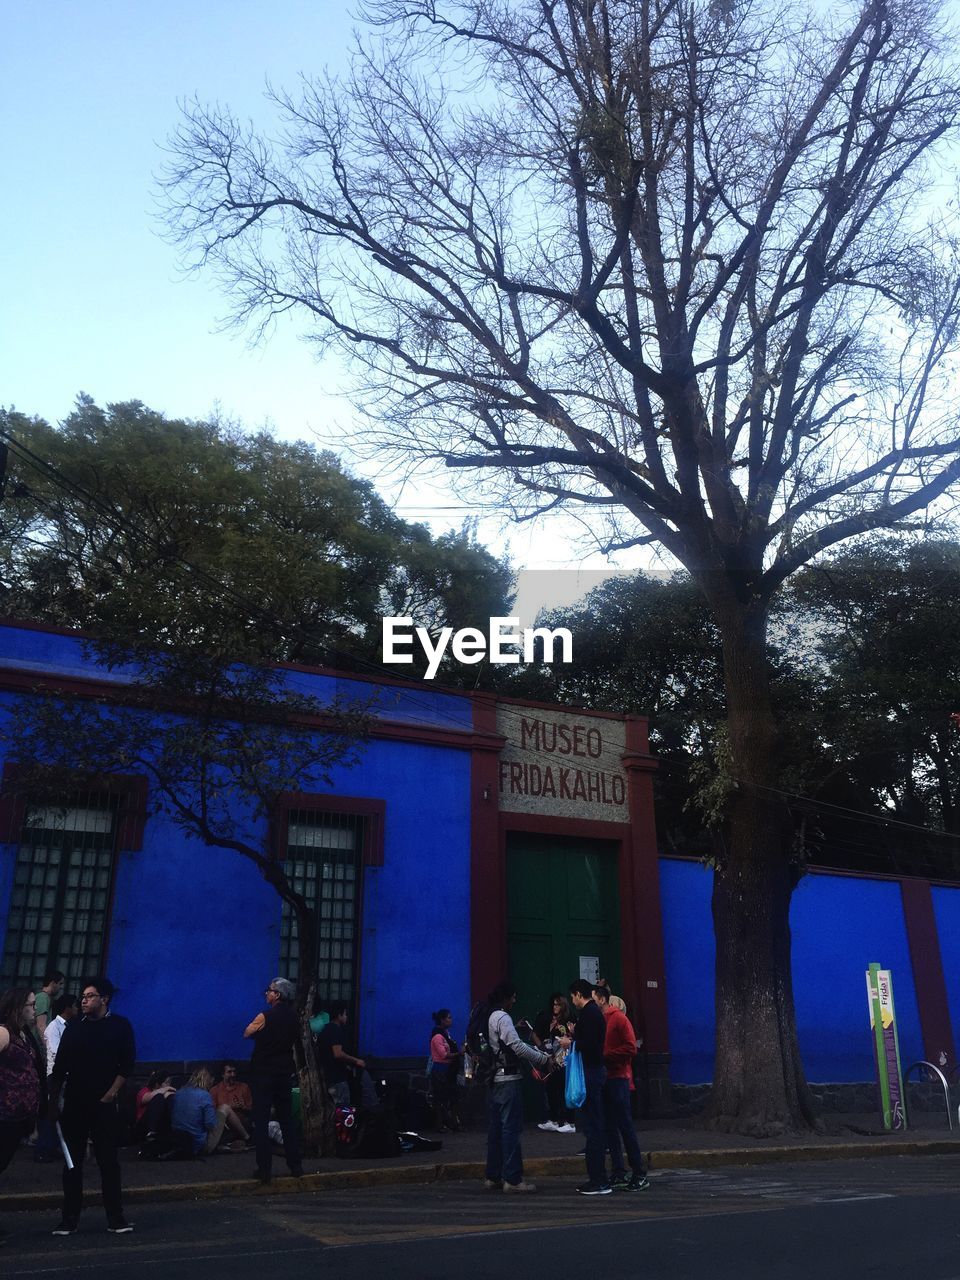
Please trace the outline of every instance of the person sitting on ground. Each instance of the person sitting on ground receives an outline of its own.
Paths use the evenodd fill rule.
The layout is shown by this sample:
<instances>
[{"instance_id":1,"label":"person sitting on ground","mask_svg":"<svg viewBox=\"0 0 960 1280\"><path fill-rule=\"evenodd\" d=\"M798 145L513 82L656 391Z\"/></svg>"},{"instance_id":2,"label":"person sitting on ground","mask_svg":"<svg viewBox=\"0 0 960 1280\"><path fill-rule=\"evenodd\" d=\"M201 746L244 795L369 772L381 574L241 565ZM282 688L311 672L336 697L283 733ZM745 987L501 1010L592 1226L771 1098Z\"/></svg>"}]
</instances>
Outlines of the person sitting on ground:
<instances>
[{"instance_id":1,"label":"person sitting on ground","mask_svg":"<svg viewBox=\"0 0 960 1280\"><path fill-rule=\"evenodd\" d=\"M347 1107L351 1103L348 1068L352 1066L362 1071L366 1065L363 1059L352 1056L344 1050L345 1031L348 1015L348 1005L344 1002L335 1002L330 1009L330 1021L316 1037L320 1063L327 1089L336 1106Z\"/></svg>"},{"instance_id":2,"label":"person sitting on ground","mask_svg":"<svg viewBox=\"0 0 960 1280\"><path fill-rule=\"evenodd\" d=\"M146 1083L136 1094L135 1117L133 1136L135 1141L154 1139L169 1131L170 1123L170 1101L177 1091L169 1074L163 1070L156 1070L150 1074Z\"/></svg>"},{"instance_id":3,"label":"person sitting on ground","mask_svg":"<svg viewBox=\"0 0 960 1280\"><path fill-rule=\"evenodd\" d=\"M211 1094L215 1107L227 1106L234 1114L245 1128L251 1129L252 1097L250 1086L239 1079L237 1065L232 1062L224 1062L221 1081L212 1088Z\"/></svg>"},{"instance_id":4,"label":"person sitting on ground","mask_svg":"<svg viewBox=\"0 0 960 1280\"><path fill-rule=\"evenodd\" d=\"M200 1067L190 1078L185 1087L177 1091L170 1109L170 1122L175 1148L194 1156L211 1154L215 1151L227 1126L238 1136L233 1149L249 1145L250 1134L228 1106L215 1107L210 1092L213 1082L213 1074L205 1067Z\"/></svg>"}]
</instances>

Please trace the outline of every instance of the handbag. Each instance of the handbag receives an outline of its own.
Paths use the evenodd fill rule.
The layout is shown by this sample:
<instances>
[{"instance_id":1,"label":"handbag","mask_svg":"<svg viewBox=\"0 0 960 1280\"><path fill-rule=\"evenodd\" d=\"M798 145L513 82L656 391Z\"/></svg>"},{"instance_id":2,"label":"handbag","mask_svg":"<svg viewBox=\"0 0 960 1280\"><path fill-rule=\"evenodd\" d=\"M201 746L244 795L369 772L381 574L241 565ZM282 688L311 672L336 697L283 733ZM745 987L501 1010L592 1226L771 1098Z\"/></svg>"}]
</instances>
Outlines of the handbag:
<instances>
[{"instance_id":1,"label":"handbag","mask_svg":"<svg viewBox=\"0 0 960 1280\"><path fill-rule=\"evenodd\" d=\"M565 1103L569 1109L578 1109L583 1106L586 1096L586 1089L583 1065L581 1055L575 1043L566 1059Z\"/></svg>"}]
</instances>

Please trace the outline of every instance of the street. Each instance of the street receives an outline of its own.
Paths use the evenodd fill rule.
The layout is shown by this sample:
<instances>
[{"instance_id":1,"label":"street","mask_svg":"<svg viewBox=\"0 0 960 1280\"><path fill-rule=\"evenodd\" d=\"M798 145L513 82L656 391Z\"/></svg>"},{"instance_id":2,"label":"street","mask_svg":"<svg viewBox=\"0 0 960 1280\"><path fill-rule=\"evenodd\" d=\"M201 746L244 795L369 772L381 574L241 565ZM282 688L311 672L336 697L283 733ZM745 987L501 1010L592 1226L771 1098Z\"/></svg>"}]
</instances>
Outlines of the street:
<instances>
[{"instance_id":1,"label":"street","mask_svg":"<svg viewBox=\"0 0 960 1280\"><path fill-rule=\"evenodd\" d=\"M536 1195L511 1197L485 1192L475 1183L455 1182L293 1195L136 1206L134 1235L107 1236L99 1206L89 1207L78 1235L60 1240L47 1234L55 1223L36 1211L3 1216L13 1234L2 1252L4 1278L102 1275L110 1280L152 1276L182 1280L260 1280L261 1276L352 1278L380 1276L393 1280L528 1272L586 1276L590 1280L613 1280L641 1275L647 1280L811 1280L857 1280L861 1277L921 1277L925 1280L960 1279L960 1157L942 1156L654 1172L649 1192L592 1199L576 1196L571 1179L543 1178Z\"/></svg>"}]
</instances>

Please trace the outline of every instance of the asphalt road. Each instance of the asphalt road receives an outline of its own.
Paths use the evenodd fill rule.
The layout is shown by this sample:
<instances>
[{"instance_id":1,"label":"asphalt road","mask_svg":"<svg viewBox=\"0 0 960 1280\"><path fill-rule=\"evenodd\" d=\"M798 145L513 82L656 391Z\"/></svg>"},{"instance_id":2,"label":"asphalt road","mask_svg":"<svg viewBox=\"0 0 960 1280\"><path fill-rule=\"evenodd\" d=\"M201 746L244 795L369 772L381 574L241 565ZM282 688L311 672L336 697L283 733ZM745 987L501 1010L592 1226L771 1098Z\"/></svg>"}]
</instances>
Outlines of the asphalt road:
<instances>
[{"instance_id":1,"label":"asphalt road","mask_svg":"<svg viewBox=\"0 0 960 1280\"><path fill-rule=\"evenodd\" d=\"M524 1273L601 1280L857 1280L878 1277L960 1280L960 1155L653 1173L649 1192L592 1199L577 1196L570 1180L542 1179L537 1195L509 1197L485 1192L475 1184L457 1182L226 1200L137 1206L135 1234L107 1236L99 1207L87 1209L79 1235L63 1240L47 1234L55 1223L36 1211L3 1217L13 1234L0 1253L0 1273L5 1279L101 1276L106 1280L260 1280L279 1275L285 1280L350 1279L421 1280L425 1277L481 1277L486 1280Z\"/></svg>"}]
</instances>

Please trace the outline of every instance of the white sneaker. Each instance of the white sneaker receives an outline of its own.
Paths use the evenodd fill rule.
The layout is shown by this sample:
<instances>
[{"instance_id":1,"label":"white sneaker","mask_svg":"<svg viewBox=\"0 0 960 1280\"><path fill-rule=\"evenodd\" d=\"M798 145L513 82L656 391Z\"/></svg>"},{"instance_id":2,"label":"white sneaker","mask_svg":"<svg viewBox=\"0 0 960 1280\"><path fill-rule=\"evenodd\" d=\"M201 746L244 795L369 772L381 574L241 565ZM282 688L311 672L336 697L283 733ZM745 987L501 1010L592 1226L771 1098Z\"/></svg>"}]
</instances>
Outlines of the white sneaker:
<instances>
[{"instance_id":1,"label":"white sneaker","mask_svg":"<svg viewBox=\"0 0 960 1280\"><path fill-rule=\"evenodd\" d=\"M538 1129L545 1131L550 1131L557 1132L562 1131L560 1127L557 1123L550 1120L539 1124L538 1125Z\"/></svg>"},{"instance_id":2,"label":"white sneaker","mask_svg":"<svg viewBox=\"0 0 960 1280\"><path fill-rule=\"evenodd\" d=\"M558 1126L554 1126L557 1132L562 1133L575 1133L577 1129L571 1124L565 1123Z\"/></svg>"}]
</instances>

